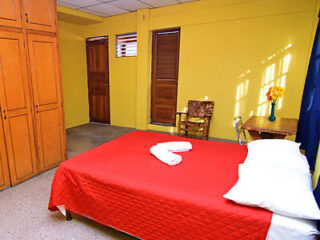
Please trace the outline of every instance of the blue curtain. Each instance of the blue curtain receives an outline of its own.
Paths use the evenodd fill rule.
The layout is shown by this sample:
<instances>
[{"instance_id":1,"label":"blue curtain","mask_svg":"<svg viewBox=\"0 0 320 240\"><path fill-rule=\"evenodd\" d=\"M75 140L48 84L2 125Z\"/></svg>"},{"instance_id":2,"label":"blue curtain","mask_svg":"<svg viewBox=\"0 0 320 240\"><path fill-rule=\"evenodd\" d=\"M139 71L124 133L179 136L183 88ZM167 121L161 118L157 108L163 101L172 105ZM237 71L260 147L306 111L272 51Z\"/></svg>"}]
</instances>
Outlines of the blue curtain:
<instances>
[{"instance_id":1,"label":"blue curtain","mask_svg":"<svg viewBox=\"0 0 320 240\"><path fill-rule=\"evenodd\" d=\"M311 169L314 170L320 136L320 40L319 33L320 35L319 22L318 25L308 69L301 106L299 121L298 126L298 130L296 138L296 142L301 142L301 149L305 149L307 158Z\"/></svg>"}]
</instances>

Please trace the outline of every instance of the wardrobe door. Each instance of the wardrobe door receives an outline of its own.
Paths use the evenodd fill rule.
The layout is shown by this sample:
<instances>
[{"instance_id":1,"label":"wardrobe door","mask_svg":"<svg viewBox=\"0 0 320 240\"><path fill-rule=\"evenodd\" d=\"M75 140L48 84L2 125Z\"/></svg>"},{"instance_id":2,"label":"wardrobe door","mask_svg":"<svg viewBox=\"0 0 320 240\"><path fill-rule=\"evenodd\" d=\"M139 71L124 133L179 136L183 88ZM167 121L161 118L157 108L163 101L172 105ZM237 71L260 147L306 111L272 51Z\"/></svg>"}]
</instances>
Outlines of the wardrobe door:
<instances>
[{"instance_id":1,"label":"wardrobe door","mask_svg":"<svg viewBox=\"0 0 320 240\"><path fill-rule=\"evenodd\" d=\"M33 131L34 133L30 104L30 94L28 82L28 76L26 60L26 53L24 49L23 36L21 33L6 32L0 32L0 100L3 125L4 132L10 171L11 181L13 185L25 180L33 176L37 173L35 149Z\"/></svg>"},{"instance_id":2,"label":"wardrobe door","mask_svg":"<svg viewBox=\"0 0 320 240\"><path fill-rule=\"evenodd\" d=\"M34 99L36 120L37 140L40 164L40 170L43 170L51 168L57 165L65 159L64 128L63 122L61 91L60 64L58 55L56 38L52 37L32 34L28 34L29 55Z\"/></svg>"},{"instance_id":3,"label":"wardrobe door","mask_svg":"<svg viewBox=\"0 0 320 240\"><path fill-rule=\"evenodd\" d=\"M3 131L2 121L0 118L0 190L10 186L10 182L8 165L6 152L6 148Z\"/></svg>"},{"instance_id":4,"label":"wardrobe door","mask_svg":"<svg viewBox=\"0 0 320 240\"><path fill-rule=\"evenodd\" d=\"M56 28L56 14L55 7L56 9L55 0L22 0L23 4L23 19L24 25L27 29L38 30L42 31L55 32Z\"/></svg>"},{"instance_id":5,"label":"wardrobe door","mask_svg":"<svg viewBox=\"0 0 320 240\"><path fill-rule=\"evenodd\" d=\"M20 9L19 0L0 0L0 25L14 27L21 27L21 22Z\"/></svg>"}]
</instances>

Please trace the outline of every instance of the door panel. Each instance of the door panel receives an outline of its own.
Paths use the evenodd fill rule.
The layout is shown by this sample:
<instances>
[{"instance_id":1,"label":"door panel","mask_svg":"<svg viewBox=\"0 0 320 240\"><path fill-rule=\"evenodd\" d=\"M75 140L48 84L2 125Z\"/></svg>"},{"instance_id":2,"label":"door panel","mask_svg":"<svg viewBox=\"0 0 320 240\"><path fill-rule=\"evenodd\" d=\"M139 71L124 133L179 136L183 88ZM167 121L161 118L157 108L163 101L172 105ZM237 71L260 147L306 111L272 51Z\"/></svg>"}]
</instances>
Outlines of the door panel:
<instances>
[{"instance_id":1,"label":"door panel","mask_svg":"<svg viewBox=\"0 0 320 240\"><path fill-rule=\"evenodd\" d=\"M0 190L10 186L10 180L9 173L7 156L6 151L6 146L3 131L2 119L0 119Z\"/></svg>"},{"instance_id":2,"label":"door panel","mask_svg":"<svg viewBox=\"0 0 320 240\"><path fill-rule=\"evenodd\" d=\"M16 184L28 178L33 176L37 173L35 149L30 101L30 94L28 82L28 75L22 33L0 32L0 90L0 99L4 132L8 158L12 184Z\"/></svg>"},{"instance_id":3,"label":"door panel","mask_svg":"<svg viewBox=\"0 0 320 240\"><path fill-rule=\"evenodd\" d=\"M30 34L28 36L29 55L31 71L31 76L35 108L37 140L38 152L41 171L55 166L65 159L65 148L63 123L60 74L59 65L59 61L56 38L52 37Z\"/></svg>"},{"instance_id":4,"label":"door panel","mask_svg":"<svg viewBox=\"0 0 320 240\"><path fill-rule=\"evenodd\" d=\"M97 122L106 123L110 123L110 114L109 91L109 73L108 50L108 39L105 37L104 39L96 40L95 41L87 40L87 63L89 96L90 114L90 121Z\"/></svg>"},{"instance_id":5,"label":"door panel","mask_svg":"<svg viewBox=\"0 0 320 240\"><path fill-rule=\"evenodd\" d=\"M21 27L21 22L20 9L19 0L1 0L0 3L0 25L14 27Z\"/></svg>"},{"instance_id":6,"label":"door panel","mask_svg":"<svg viewBox=\"0 0 320 240\"><path fill-rule=\"evenodd\" d=\"M23 0L23 7L24 23L26 28L29 29L45 31L55 32L56 28L56 17L55 10L56 6L55 4L55 0Z\"/></svg>"},{"instance_id":7,"label":"door panel","mask_svg":"<svg viewBox=\"0 0 320 240\"><path fill-rule=\"evenodd\" d=\"M169 30L153 31L152 60L152 90L151 113L151 122L170 125L175 125L176 112L177 96L178 67L179 61L180 29L173 29Z\"/></svg>"}]
</instances>

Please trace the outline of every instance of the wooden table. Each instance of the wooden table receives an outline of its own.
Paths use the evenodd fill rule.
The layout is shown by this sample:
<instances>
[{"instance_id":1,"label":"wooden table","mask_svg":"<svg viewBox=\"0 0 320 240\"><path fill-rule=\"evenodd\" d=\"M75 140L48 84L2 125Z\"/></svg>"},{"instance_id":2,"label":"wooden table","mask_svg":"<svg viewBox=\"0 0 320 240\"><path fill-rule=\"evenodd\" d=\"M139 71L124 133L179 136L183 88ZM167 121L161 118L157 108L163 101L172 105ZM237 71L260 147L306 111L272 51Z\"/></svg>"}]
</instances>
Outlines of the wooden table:
<instances>
[{"instance_id":1,"label":"wooden table","mask_svg":"<svg viewBox=\"0 0 320 240\"><path fill-rule=\"evenodd\" d=\"M273 122L269 121L268 117L254 116L253 116L245 122L242 126L241 128L247 130L251 136L252 140L263 139L282 139L286 137L288 135L296 135L298 121L297 119L289 118L278 118Z\"/></svg>"}]
</instances>

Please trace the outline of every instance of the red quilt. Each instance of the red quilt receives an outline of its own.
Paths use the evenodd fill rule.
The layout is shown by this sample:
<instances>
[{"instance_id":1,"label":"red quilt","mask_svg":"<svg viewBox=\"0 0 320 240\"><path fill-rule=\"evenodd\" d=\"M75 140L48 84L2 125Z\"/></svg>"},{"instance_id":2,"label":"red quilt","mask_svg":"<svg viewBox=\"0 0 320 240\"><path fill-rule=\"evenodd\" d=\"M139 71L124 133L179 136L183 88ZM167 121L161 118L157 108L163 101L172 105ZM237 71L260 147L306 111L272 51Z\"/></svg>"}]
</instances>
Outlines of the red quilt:
<instances>
[{"instance_id":1,"label":"red quilt","mask_svg":"<svg viewBox=\"0 0 320 240\"><path fill-rule=\"evenodd\" d=\"M72 212L88 217L102 224L110 226L146 240L236 240L240 239L251 240L265 239L271 222L272 213L262 209L240 206L222 197L237 181L238 164L244 161L247 153L247 147L235 144L189 139L164 134L135 131L70 159L61 164L57 170L53 181L49 206L50 211L57 210L56 206L63 205ZM193 151L181 153L183 160L181 164L174 166L169 166L163 163L150 154L149 150L152 145L160 142L186 140L193 144Z\"/></svg>"}]
</instances>

